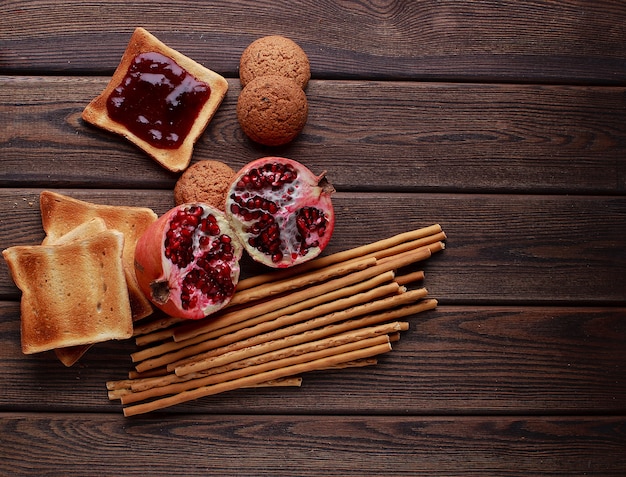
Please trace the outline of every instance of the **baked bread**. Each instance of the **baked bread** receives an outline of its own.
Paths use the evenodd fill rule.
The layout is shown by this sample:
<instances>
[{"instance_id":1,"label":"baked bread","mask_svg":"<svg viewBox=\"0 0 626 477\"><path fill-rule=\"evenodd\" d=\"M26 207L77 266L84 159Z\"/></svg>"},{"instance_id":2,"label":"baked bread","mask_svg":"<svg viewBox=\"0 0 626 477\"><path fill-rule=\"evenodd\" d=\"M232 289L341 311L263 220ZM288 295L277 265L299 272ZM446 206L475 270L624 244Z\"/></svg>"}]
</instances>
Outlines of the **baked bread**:
<instances>
[{"instance_id":1,"label":"baked bread","mask_svg":"<svg viewBox=\"0 0 626 477\"><path fill-rule=\"evenodd\" d=\"M308 115L308 105L305 93L293 80L280 75L267 75L258 77L252 80L244 87L239 96L237 106L237 118L242 129L247 136L254 141L267 146L275 146L287 144L295 138L305 126Z\"/></svg>"},{"instance_id":2,"label":"baked bread","mask_svg":"<svg viewBox=\"0 0 626 477\"><path fill-rule=\"evenodd\" d=\"M311 76L309 59L303 49L291 39L278 35L270 35L255 40L245 49L240 58L239 74L241 83L244 87L255 78L268 75L280 75L294 80L301 88L305 89Z\"/></svg>"},{"instance_id":3,"label":"baked bread","mask_svg":"<svg viewBox=\"0 0 626 477\"><path fill-rule=\"evenodd\" d=\"M154 312L152 306L140 289L134 271L134 254L137 241L141 235L157 217L156 213L148 208L125 206L115 206L95 204L83 201L51 191L42 191L40 195L40 204L43 228L46 234L43 245L53 244L66 234L80 225L97 217L101 218L108 229L120 231L124 235L123 264L133 318L135 321L147 316Z\"/></svg>"},{"instance_id":4,"label":"baked bread","mask_svg":"<svg viewBox=\"0 0 626 477\"><path fill-rule=\"evenodd\" d=\"M22 292L21 305L21 342L23 354L31 354L71 346L91 344L113 339L127 339L133 335L133 324L122 262L124 236L120 231L106 230L90 237L60 245L15 246L2 251L15 283Z\"/></svg>"},{"instance_id":5,"label":"baked bread","mask_svg":"<svg viewBox=\"0 0 626 477\"><path fill-rule=\"evenodd\" d=\"M96 234L106 230L106 225L103 219L97 217L80 225L55 241L54 245L60 245L70 243L75 240L79 240ZM88 350L92 345L89 344L58 348L54 350L57 357L66 367L70 367L76 363Z\"/></svg>"},{"instance_id":6,"label":"baked bread","mask_svg":"<svg viewBox=\"0 0 626 477\"><path fill-rule=\"evenodd\" d=\"M212 206L223 212L225 208L226 194L236 174L232 168L223 162L214 160L203 160L191 165L181 176L176 183L174 190L174 196L176 205L193 202L201 202Z\"/></svg>"},{"instance_id":7,"label":"baked bread","mask_svg":"<svg viewBox=\"0 0 626 477\"><path fill-rule=\"evenodd\" d=\"M164 44L143 28L136 28L115 72L103 92L89 103L82 114L84 120L94 125L124 137L140 148L168 170L176 172L186 169L190 163L194 145L218 109L228 89L228 84L225 78Z\"/></svg>"}]
</instances>

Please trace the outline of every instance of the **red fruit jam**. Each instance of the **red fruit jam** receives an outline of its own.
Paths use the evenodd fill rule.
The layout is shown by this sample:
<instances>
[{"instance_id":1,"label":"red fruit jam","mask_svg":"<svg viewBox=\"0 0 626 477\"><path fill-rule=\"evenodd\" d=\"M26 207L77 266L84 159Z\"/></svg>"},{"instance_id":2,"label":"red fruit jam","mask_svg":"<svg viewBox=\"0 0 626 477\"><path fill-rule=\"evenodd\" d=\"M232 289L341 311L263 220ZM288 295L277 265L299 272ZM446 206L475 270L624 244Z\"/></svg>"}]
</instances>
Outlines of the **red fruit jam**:
<instances>
[{"instance_id":1,"label":"red fruit jam","mask_svg":"<svg viewBox=\"0 0 626 477\"><path fill-rule=\"evenodd\" d=\"M189 132L197 116L210 95L210 88L208 84L198 80L170 58L154 51L137 55L133 60L126 75L118 87L114 89L107 101L108 114L113 120L125 126L135 135L158 148L171 149L179 147Z\"/></svg>"}]
</instances>

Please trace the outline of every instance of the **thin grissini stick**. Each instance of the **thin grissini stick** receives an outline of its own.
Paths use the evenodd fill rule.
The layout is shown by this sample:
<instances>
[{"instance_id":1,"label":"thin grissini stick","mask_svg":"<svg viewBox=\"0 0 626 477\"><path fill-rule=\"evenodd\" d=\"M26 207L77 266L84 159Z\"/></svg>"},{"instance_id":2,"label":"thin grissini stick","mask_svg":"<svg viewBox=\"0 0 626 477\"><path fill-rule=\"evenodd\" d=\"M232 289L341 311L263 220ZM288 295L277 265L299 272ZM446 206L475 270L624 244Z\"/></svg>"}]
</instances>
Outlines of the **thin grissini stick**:
<instances>
[{"instance_id":1,"label":"thin grissini stick","mask_svg":"<svg viewBox=\"0 0 626 477\"><path fill-rule=\"evenodd\" d=\"M291 376L329 367L344 362L371 357L390 351L392 346L388 343L383 344L353 351L311 360L306 355L299 357L301 361L289 366L283 366L276 369L213 385L201 387L149 402L127 407L123 410L124 416L129 417L161 409L204 397L283 377Z\"/></svg>"},{"instance_id":2,"label":"thin grissini stick","mask_svg":"<svg viewBox=\"0 0 626 477\"><path fill-rule=\"evenodd\" d=\"M168 373L168 372L165 366L160 368L155 368L145 372L140 373L133 369L130 370L128 374L128 379L135 379L151 377L162 376Z\"/></svg>"},{"instance_id":3,"label":"thin grissini stick","mask_svg":"<svg viewBox=\"0 0 626 477\"><path fill-rule=\"evenodd\" d=\"M384 273L427 259L431 256L431 247L442 250L442 245L438 246L436 244L418 248L418 249L400 254L400 256L386 259L384 264L373 266L320 284L313 287L295 291L282 297L241 310L230 319L247 319L257 311L260 313L272 311L298 302L317 295L358 283ZM174 341L183 341L205 333L219 327L223 317L219 317L206 322L196 323L189 326L174 330Z\"/></svg>"},{"instance_id":4,"label":"thin grissini stick","mask_svg":"<svg viewBox=\"0 0 626 477\"><path fill-rule=\"evenodd\" d=\"M332 332L336 333L356 329L361 325L366 326L363 321L353 319L357 317L370 314L371 321L367 326L371 324L380 324L388 315L379 312L391 309L417 301L426 295L426 289L420 289L357 306L337 312L303 321L299 320L289 326L287 324L272 328L265 333L257 334L251 334L249 338L235 341L227 345L216 348L207 345L204 352L199 348L191 355L180 360L167 364L168 371L173 371L177 368L191 363L220 355L229 352L256 345L266 342L320 328L324 328L336 324L337 328L330 330L326 329L327 337Z\"/></svg>"},{"instance_id":5,"label":"thin grissini stick","mask_svg":"<svg viewBox=\"0 0 626 477\"><path fill-rule=\"evenodd\" d=\"M302 377L285 377L253 385L245 386L249 388L262 387L300 387L302 383ZM107 392L108 398L110 400L116 400L121 399L121 396L135 392L132 388L126 387L115 387L115 388ZM356 367L355 363L354 367Z\"/></svg>"},{"instance_id":6,"label":"thin grissini stick","mask_svg":"<svg viewBox=\"0 0 626 477\"><path fill-rule=\"evenodd\" d=\"M326 348L282 359L270 361L257 365L230 371L217 375L213 375L149 389L121 396L122 404L130 404L170 394L175 394L206 386L214 385L239 379L245 377L255 375L261 375L266 372L282 368L288 368L296 364L328 357L374 346L385 345L390 348L389 341L387 335L382 335L333 347ZM283 377L300 373L291 373L279 376ZM271 379L264 379L255 383L267 381Z\"/></svg>"},{"instance_id":7,"label":"thin grissini stick","mask_svg":"<svg viewBox=\"0 0 626 477\"><path fill-rule=\"evenodd\" d=\"M238 368L259 364L266 361L308 352L325 347L331 347L380 335L388 335L395 332L408 330L408 322L394 322L386 324L362 328L339 333L324 328L306 331L298 334L293 334L274 340L269 341L193 362L175 368L175 373L179 376L184 376L188 374L202 372L214 369L211 374L216 374Z\"/></svg>"},{"instance_id":8,"label":"thin grissini stick","mask_svg":"<svg viewBox=\"0 0 626 477\"><path fill-rule=\"evenodd\" d=\"M167 365L169 371L169 364L209 350L222 347L246 339L301 321L307 320L324 314L331 313L360 306L364 306L373 300L398 292L401 288L394 282L348 297L326 303L288 315L283 315L271 320L262 322L254 326L242 329L229 334L221 335L213 339L203 340L196 344L192 344L175 351L144 360L135 364L135 369L140 372L156 367ZM138 353L133 353L130 357L136 362ZM392 296L403 296L401 294Z\"/></svg>"},{"instance_id":9,"label":"thin grissini stick","mask_svg":"<svg viewBox=\"0 0 626 477\"><path fill-rule=\"evenodd\" d=\"M242 280L238 284L238 290L244 290L265 283L279 279L285 278L311 270L322 268L333 264L342 262L383 250L391 248L402 243L442 233L442 227L438 224L403 233L372 243L315 259L298 266L285 270L271 272L259 275ZM443 240L445 236L438 240Z\"/></svg>"},{"instance_id":10,"label":"thin grissini stick","mask_svg":"<svg viewBox=\"0 0 626 477\"><path fill-rule=\"evenodd\" d=\"M264 336L254 337L243 342L227 346L196 355L167 366L171 370L203 360L212 358L245 348L250 347L284 337L308 332L308 337L319 339L325 336L329 336L396 320L425 311L436 308L438 303L436 299L426 299L413 304L364 316L360 318L350 319L336 323L326 324L329 320L325 317L294 325L278 332L271 332Z\"/></svg>"},{"instance_id":11,"label":"thin grissini stick","mask_svg":"<svg viewBox=\"0 0 626 477\"><path fill-rule=\"evenodd\" d=\"M281 378L249 386L245 386L245 388L272 387L300 387L302 383L302 377L286 377L285 378Z\"/></svg>"},{"instance_id":12,"label":"thin grissini stick","mask_svg":"<svg viewBox=\"0 0 626 477\"><path fill-rule=\"evenodd\" d=\"M269 321L283 315L292 314L307 309L348 297L352 297L358 294L372 290L384 284L398 283L394 280L395 275L391 270L354 285L350 285L325 293L319 294L307 299L279 309L260 315L252 317L244 321L240 321L224 327L203 334L184 342L176 342L183 343L187 342L192 343L198 338L206 339L215 337L255 325L265 321ZM398 291L403 287L392 285L387 288L389 288L390 294Z\"/></svg>"},{"instance_id":13,"label":"thin grissini stick","mask_svg":"<svg viewBox=\"0 0 626 477\"><path fill-rule=\"evenodd\" d=\"M440 232L440 233L430 236L397 245L393 247L370 253L361 258L369 258L373 257L378 260L401 254L401 253L427 246L441 242L447 238L444 232Z\"/></svg>"},{"instance_id":14,"label":"thin grissini stick","mask_svg":"<svg viewBox=\"0 0 626 477\"><path fill-rule=\"evenodd\" d=\"M290 314L343 298L352 296L375 288L385 283L391 283L394 277L394 273L390 271L353 285L337 288L325 293L315 293L312 297L266 313L260 313L266 308L263 304L233 313L229 313L219 318L226 318L233 322L229 325L217 324L211 320L201 328L208 330L204 333L184 340L174 341L169 341L138 351L131 355L134 362L138 362L178 350L190 345L198 343L256 325L262 322L272 320L286 314ZM250 318L242 320L242 316Z\"/></svg>"},{"instance_id":15,"label":"thin grissini stick","mask_svg":"<svg viewBox=\"0 0 626 477\"><path fill-rule=\"evenodd\" d=\"M135 344L140 347L149 345L170 339L174 332L172 328L163 328L165 329L154 330L148 334L138 335L135 336Z\"/></svg>"},{"instance_id":16,"label":"thin grissini stick","mask_svg":"<svg viewBox=\"0 0 626 477\"><path fill-rule=\"evenodd\" d=\"M404 258L409 257L417 251L427 249L431 254L442 250L445 248L445 244L442 242L435 242L435 243L423 246L416 249L406 250L408 251L401 252L395 255L383 257L377 260L377 266L384 266L389 263L392 263L396 261L400 261Z\"/></svg>"},{"instance_id":17,"label":"thin grissini stick","mask_svg":"<svg viewBox=\"0 0 626 477\"><path fill-rule=\"evenodd\" d=\"M325 338L329 340L328 343L336 343L380 335L387 334L391 342L397 341L398 332L408 330L408 322L394 322L378 324L382 321L390 321L390 314L386 312L380 316L374 315L358 320L354 320L304 332L297 335L293 335L220 355L217 356L210 369L196 372L188 372L183 376L169 374L143 379L112 381L107 384L108 389L123 387L132 389L134 391L142 391L154 387L162 386L210 374L227 371L236 367L246 366L259 363L260 359L255 362L251 360L256 356L264 355L264 359L271 357L268 353L291 347L291 352L306 349L302 346L294 350L294 346L319 341ZM407 310L394 310L393 317L401 317L413 311L415 307L409 306ZM237 366L227 367L237 360Z\"/></svg>"},{"instance_id":18,"label":"thin grissini stick","mask_svg":"<svg viewBox=\"0 0 626 477\"><path fill-rule=\"evenodd\" d=\"M133 392L130 388L118 388L120 389L115 389L107 391L107 396L109 400L120 400L122 395L129 394Z\"/></svg>"},{"instance_id":19,"label":"thin grissini stick","mask_svg":"<svg viewBox=\"0 0 626 477\"><path fill-rule=\"evenodd\" d=\"M142 335L146 335L150 333L168 328L184 321L183 319L169 316L165 316L154 319L148 319L144 322L139 322L134 325L133 336L137 337Z\"/></svg>"},{"instance_id":20,"label":"thin grissini stick","mask_svg":"<svg viewBox=\"0 0 626 477\"><path fill-rule=\"evenodd\" d=\"M363 359L355 360L337 364L322 369L329 370L336 370L361 367L372 366L379 364L377 358L365 358Z\"/></svg>"},{"instance_id":21,"label":"thin grissini stick","mask_svg":"<svg viewBox=\"0 0 626 477\"><path fill-rule=\"evenodd\" d=\"M372 266L376 264L376 257L370 257L341 263L305 274L294 276L285 280L276 281L235 293L228 306L231 306L243 304L264 299L297 289L309 286L316 283L324 282L330 279L346 275Z\"/></svg>"},{"instance_id":22,"label":"thin grissini stick","mask_svg":"<svg viewBox=\"0 0 626 477\"><path fill-rule=\"evenodd\" d=\"M410 314L416 309L413 305L402 309L395 310L391 316L388 312L378 315L371 315L362 319L349 321L294 335L290 335L279 339L218 355L216 362L210 362L211 358L207 358L210 367L198 366L199 370L195 371L192 365L204 362L199 360L189 362L190 370L183 375L169 374L149 379L139 379L132 381L121 381L122 385L130 388L134 391L142 391L154 387L158 387L208 375L228 371L237 367L254 365L273 356L269 353L279 350L283 353L292 353L304 350L308 346L320 346L319 341L326 338L329 343L359 339L375 336L382 334L387 334L391 342L398 340L396 336L401 331L408 329L408 323L404 322L379 323ZM318 344L311 345L311 341Z\"/></svg>"},{"instance_id":23,"label":"thin grissini stick","mask_svg":"<svg viewBox=\"0 0 626 477\"><path fill-rule=\"evenodd\" d=\"M251 301L270 300L262 304L268 310L272 307L278 306L282 303L281 296L300 288L304 288L316 283L322 282L358 271L375 265L376 261L375 257L358 258L349 262L337 264L295 278L291 280L277 281L270 283L241 292L237 291L226 308L217 315L211 317L209 327L223 326L227 323L232 322L232 318L245 319L246 313L241 313L243 305L249 304ZM164 329L155 330L151 333L136 338L136 345L143 346L156 342L166 340L174 334L175 328L169 327ZM191 330L199 326L205 325L203 321L183 326L183 332ZM274 302L272 299L280 300Z\"/></svg>"},{"instance_id":24,"label":"thin grissini stick","mask_svg":"<svg viewBox=\"0 0 626 477\"><path fill-rule=\"evenodd\" d=\"M446 238L444 232L403 243L393 247L376 251L362 257L358 257L304 273L297 274L281 280L276 280L257 286L238 291L230 302L228 306L242 304L267 298L276 294L308 286L315 283L323 282L338 276L343 276L355 271L361 270L377 263L377 259L389 257L438 242Z\"/></svg>"},{"instance_id":25,"label":"thin grissini stick","mask_svg":"<svg viewBox=\"0 0 626 477\"><path fill-rule=\"evenodd\" d=\"M370 272L375 266L309 287L291 292L281 296L237 310L220 315L209 320L203 320L174 329L173 337L175 341L183 341L202 334L263 314L278 310L315 297L320 297L324 298L327 294L375 277L389 270L377 271L377 273Z\"/></svg>"},{"instance_id":26,"label":"thin grissini stick","mask_svg":"<svg viewBox=\"0 0 626 477\"><path fill-rule=\"evenodd\" d=\"M423 280L425 275L423 271L414 272L402 275L396 275L394 279L395 282L402 286L405 286L412 283Z\"/></svg>"},{"instance_id":27,"label":"thin grissini stick","mask_svg":"<svg viewBox=\"0 0 626 477\"><path fill-rule=\"evenodd\" d=\"M274 360L281 359L325 348L334 347L352 342L383 335L394 336L390 341L395 341L395 335L409 328L407 322L393 322L380 325L356 329L338 333L331 326L321 329L288 336L207 359L190 363L175 370L176 374L169 374L165 376L131 381L121 381L115 385L129 388L136 392L145 391L152 388L165 386L211 375L222 374L237 369L253 366Z\"/></svg>"},{"instance_id":28,"label":"thin grissini stick","mask_svg":"<svg viewBox=\"0 0 626 477\"><path fill-rule=\"evenodd\" d=\"M441 231L433 235L429 235L413 241L401 243L395 246L373 251L362 257L349 258L361 250L366 251L372 249L372 244L342 252L306 263L297 268L298 275L308 271L301 268L307 267L314 271L311 275L298 276L299 282L290 283L289 277L295 276L293 269L282 271L273 272L243 280L238 284L238 292L225 310L228 315L228 309L239 302L245 303L257 296L262 296L273 290L270 288L263 292L263 287L253 286L253 281L258 280L260 286L273 280L271 287L280 289L286 284L293 289L318 280L323 280L332 276L336 276L362 264L361 259L384 258L409 250L432 244L445 239L445 233ZM163 319L158 320L136 327L135 333L137 346L143 346L168 339L174 332L170 327L183 321L175 318ZM345 263L338 268L333 267L335 260L340 260L343 256L354 262L347 268ZM424 232L419 231L411 232L397 236L398 237L406 236L407 238L419 236ZM436 225L422 230L429 231L440 230L440 226ZM396 240L378 242L382 245L387 242L392 243ZM282 278L284 273L285 277L280 285L277 281ZM257 294L248 290L255 287ZM218 323L213 320L215 327ZM237 311L229 313L233 315ZM315 262L315 266L310 266Z\"/></svg>"},{"instance_id":29,"label":"thin grissini stick","mask_svg":"<svg viewBox=\"0 0 626 477\"><path fill-rule=\"evenodd\" d=\"M396 332L388 334L389 341L392 343L397 342L400 340L400 333L401 332L397 331ZM408 326L407 327L408 329Z\"/></svg>"},{"instance_id":30,"label":"thin grissini stick","mask_svg":"<svg viewBox=\"0 0 626 477\"><path fill-rule=\"evenodd\" d=\"M186 380L193 379L203 376L203 373L193 373L180 377L174 374L170 374L162 377L163 380L159 382L139 384L131 387L120 387L119 389L115 387L115 381L111 382L114 388L113 390L109 391L109 399L114 400L120 398L121 394L128 394L132 392L140 391L154 387L179 382ZM377 358L367 358L346 362L331 366L324 369L333 369L337 370L362 367L373 366L378 364ZM280 386L300 386L303 378L284 378L280 381L284 384L278 384L276 379L270 383L273 385ZM389 335L390 342L397 341L393 335ZM268 387L270 384L261 383L258 387Z\"/></svg>"}]
</instances>

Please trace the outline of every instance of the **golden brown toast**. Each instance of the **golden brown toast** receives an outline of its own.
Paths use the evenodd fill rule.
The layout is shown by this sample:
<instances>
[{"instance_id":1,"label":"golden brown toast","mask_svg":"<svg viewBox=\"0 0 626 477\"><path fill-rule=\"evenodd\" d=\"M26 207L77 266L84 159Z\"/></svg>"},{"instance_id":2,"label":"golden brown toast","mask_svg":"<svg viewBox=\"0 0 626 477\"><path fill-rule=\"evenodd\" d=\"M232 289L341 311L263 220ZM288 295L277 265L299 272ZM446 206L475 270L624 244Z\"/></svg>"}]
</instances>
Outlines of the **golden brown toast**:
<instances>
[{"instance_id":1,"label":"golden brown toast","mask_svg":"<svg viewBox=\"0 0 626 477\"><path fill-rule=\"evenodd\" d=\"M46 237L43 242L44 245L55 243L61 237L82 224L98 217L104 220L107 229L120 231L124 236L123 262L127 286L134 320L138 320L149 315L153 312L152 305L139 288L134 269L134 253L137 240L150 224L157 219L157 215L149 208L125 206L115 206L95 204L83 201L51 191L42 191L40 195L40 204L43 228L46 233Z\"/></svg>"},{"instance_id":2,"label":"golden brown toast","mask_svg":"<svg viewBox=\"0 0 626 477\"><path fill-rule=\"evenodd\" d=\"M143 28L137 28L133 33L119 64L109 83L103 91L87 105L82 114L84 120L94 125L124 137L143 150L166 169L176 172L186 169L190 163L194 145L216 112L227 92L228 84L225 78L164 44ZM185 101L192 102L179 94L195 95L198 88L209 88L208 99L202 97L202 105L188 133L176 135L178 142L167 145L161 142L164 136L171 137L168 133L178 131L174 126L157 126L156 133L147 137L143 135L144 128L148 131L155 131L153 116L159 114L180 114L189 116L190 106ZM172 60L188 74L181 86L172 85L170 80L162 80L155 74L138 72L134 69L146 55L150 55L159 54L158 58ZM135 120L131 122L132 126L123 125L124 117L114 120L111 116L121 111L132 111ZM136 78L146 78L141 89L129 86L126 90L130 71L134 72ZM171 88L170 95L163 93L163 97L158 96L161 88ZM146 85L146 81L158 85L158 88ZM178 119L171 121L168 116L168 123L179 124ZM122 103L129 105L127 110L122 110ZM191 82L192 85L185 92L184 87ZM133 95L141 95L140 99L134 100ZM150 124L149 129L138 123ZM175 97L174 101L169 101L172 93ZM116 101L117 106L111 106ZM184 114L179 112L186 109ZM163 69L163 73L170 74Z\"/></svg>"},{"instance_id":3,"label":"golden brown toast","mask_svg":"<svg viewBox=\"0 0 626 477\"><path fill-rule=\"evenodd\" d=\"M90 237L60 245L15 246L2 251L14 281L22 292L21 305L21 340L23 353L30 354L65 347L90 344L115 339L127 339L133 335L133 324L122 260L124 244L124 236L120 231L106 230Z\"/></svg>"},{"instance_id":4,"label":"golden brown toast","mask_svg":"<svg viewBox=\"0 0 626 477\"><path fill-rule=\"evenodd\" d=\"M80 225L71 231L64 235L54 242L54 245L60 245L72 242L72 241L86 238L106 230L106 224L102 218L97 217ZM54 350L57 357L65 366L70 367L74 365L88 350L92 345L89 344L58 348Z\"/></svg>"}]
</instances>

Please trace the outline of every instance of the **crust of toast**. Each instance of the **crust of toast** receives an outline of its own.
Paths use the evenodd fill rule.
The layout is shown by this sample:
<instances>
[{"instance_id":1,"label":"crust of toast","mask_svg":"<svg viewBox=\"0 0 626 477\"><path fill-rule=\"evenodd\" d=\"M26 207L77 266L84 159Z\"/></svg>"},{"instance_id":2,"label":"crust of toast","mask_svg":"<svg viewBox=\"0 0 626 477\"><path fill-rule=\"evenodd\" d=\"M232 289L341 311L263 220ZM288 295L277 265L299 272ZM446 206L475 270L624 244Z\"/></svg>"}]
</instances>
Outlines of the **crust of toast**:
<instances>
[{"instance_id":1,"label":"crust of toast","mask_svg":"<svg viewBox=\"0 0 626 477\"><path fill-rule=\"evenodd\" d=\"M216 112L227 92L228 84L225 78L164 44L143 28L136 28L131 38L118 66L109 83L103 91L87 105L82 114L84 120L98 127L123 136L140 148L155 160L162 166L171 171L178 172L187 168L190 163L194 145ZM107 111L106 101L113 91L122 81L126 74L133 59L140 53L155 52L160 53L172 59L180 66L197 79L208 84L211 90L209 98L198 115L189 133L178 149L164 149L155 147L132 133L123 125L112 120Z\"/></svg>"},{"instance_id":2,"label":"crust of toast","mask_svg":"<svg viewBox=\"0 0 626 477\"><path fill-rule=\"evenodd\" d=\"M122 262L124 236L120 231L106 230L81 240L76 240L66 244L56 245L14 246L3 251L14 281L22 292L21 307L21 340L23 354L31 354L71 346L92 344L113 339L129 339L133 333L133 324Z\"/></svg>"},{"instance_id":3,"label":"crust of toast","mask_svg":"<svg viewBox=\"0 0 626 477\"><path fill-rule=\"evenodd\" d=\"M46 234L43 245L54 244L64 235L70 232L78 226L95 218L101 218L108 229L120 231L124 236L123 260L125 279L129 294L133 317L135 321L150 315L153 311L152 306L139 287L135 274L134 263L135 246L140 236L157 217L156 213L149 208L125 206L114 206L95 204L83 201L51 191L42 191L40 195L40 204L43 228Z\"/></svg>"}]
</instances>

